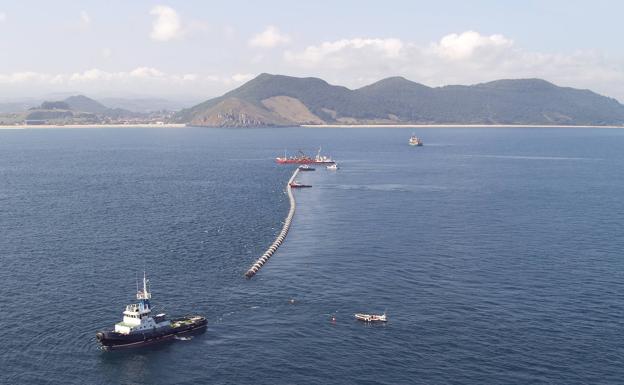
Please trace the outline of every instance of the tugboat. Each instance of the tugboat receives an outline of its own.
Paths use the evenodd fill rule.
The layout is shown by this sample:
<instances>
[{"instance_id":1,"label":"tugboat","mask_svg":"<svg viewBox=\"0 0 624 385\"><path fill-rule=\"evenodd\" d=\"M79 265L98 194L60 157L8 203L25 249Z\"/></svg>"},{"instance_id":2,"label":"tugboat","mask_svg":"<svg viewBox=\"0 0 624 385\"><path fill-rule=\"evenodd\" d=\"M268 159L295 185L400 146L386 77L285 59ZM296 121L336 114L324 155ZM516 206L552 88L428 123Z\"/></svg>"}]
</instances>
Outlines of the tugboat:
<instances>
[{"instance_id":1,"label":"tugboat","mask_svg":"<svg viewBox=\"0 0 624 385\"><path fill-rule=\"evenodd\" d=\"M387 317L385 311L383 314L379 315L375 314L371 314L357 313L354 315L356 319L365 322L387 322Z\"/></svg>"},{"instance_id":2,"label":"tugboat","mask_svg":"<svg viewBox=\"0 0 624 385\"><path fill-rule=\"evenodd\" d=\"M301 165L297 168L301 171L315 171L315 168L312 167L307 164L303 164L305 165Z\"/></svg>"},{"instance_id":3,"label":"tugboat","mask_svg":"<svg viewBox=\"0 0 624 385\"><path fill-rule=\"evenodd\" d=\"M204 332L207 327L206 317L195 315L168 320L163 312L152 316L150 303L151 295L148 289L148 281L144 273L142 290L137 287L136 299L140 302L127 305L123 315L123 320L115 325L113 330L103 330L96 333L96 337L103 349L108 350L142 346L170 339L194 332Z\"/></svg>"},{"instance_id":4,"label":"tugboat","mask_svg":"<svg viewBox=\"0 0 624 385\"><path fill-rule=\"evenodd\" d=\"M409 145L414 146L423 146L423 140L414 135L412 135L409 141Z\"/></svg>"},{"instance_id":5,"label":"tugboat","mask_svg":"<svg viewBox=\"0 0 624 385\"><path fill-rule=\"evenodd\" d=\"M329 157L320 155L321 148L318 149L317 155L313 158L307 155L301 151L299 151L299 155L295 156L287 157L285 153L283 157L277 157L275 161L279 164L331 164L335 162Z\"/></svg>"}]
</instances>

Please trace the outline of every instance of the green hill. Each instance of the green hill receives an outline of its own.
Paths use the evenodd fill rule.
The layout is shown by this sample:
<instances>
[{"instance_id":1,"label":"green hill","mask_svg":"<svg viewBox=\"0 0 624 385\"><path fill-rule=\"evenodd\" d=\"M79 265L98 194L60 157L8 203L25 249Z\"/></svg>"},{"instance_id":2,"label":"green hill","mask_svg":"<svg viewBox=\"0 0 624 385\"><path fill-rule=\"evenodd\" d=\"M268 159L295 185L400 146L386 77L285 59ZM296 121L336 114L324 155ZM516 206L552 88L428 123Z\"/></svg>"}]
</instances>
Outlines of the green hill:
<instances>
[{"instance_id":1,"label":"green hill","mask_svg":"<svg viewBox=\"0 0 624 385\"><path fill-rule=\"evenodd\" d=\"M540 79L500 80L468 86L448 86L432 88L400 77L391 77L355 90L329 84L319 78L298 78L279 75L263 74L220 97L208 100L193 107L181 111L174 117L177 121L199 126L283 126L303 124L341 123L346 124L519 124L624 125L624 106L614 99L599 95L591 91L558 86Z\"/></svg>"}]
</instances>

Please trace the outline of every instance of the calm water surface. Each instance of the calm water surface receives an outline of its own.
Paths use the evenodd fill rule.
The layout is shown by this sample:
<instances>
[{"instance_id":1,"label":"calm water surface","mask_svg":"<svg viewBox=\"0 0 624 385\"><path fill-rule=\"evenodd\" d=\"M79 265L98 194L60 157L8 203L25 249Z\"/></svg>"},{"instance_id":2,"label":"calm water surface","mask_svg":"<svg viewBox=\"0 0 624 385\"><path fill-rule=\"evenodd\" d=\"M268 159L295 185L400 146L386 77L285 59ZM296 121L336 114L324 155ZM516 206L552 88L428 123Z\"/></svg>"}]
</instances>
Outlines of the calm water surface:
<instances>
[{"instance_id":1,"label":"calm water surface","mask_svg":"<svg viewBox=\"0 0 624 385\"><path fill-rule=\"evenodd\" d=\"M43 129L0 131L0 329L2 333L0 384L313 384L351 384L621 383L624 376L624 302L624 234L624 129L420 129L426 146L416 149L407 145L411 129L144 129ZM202 313L209 318L208 332L196 338L128 352L102 352L96 347L95 331L119 321L124 305L133 301L135 274L146 268L151 279L155 306L169 314ZM246 281L242 274L273 240L289 207L283 188L293 168L274 164L272 158L287 149L313 152L320 145L341 164L338 173L319 168L299 178L315 187L297 193L298 210L288 240L254 279ZM354 311L386 311L391 321L385 326L367 326L352 320Z\"/></svg>"}]
</instances>

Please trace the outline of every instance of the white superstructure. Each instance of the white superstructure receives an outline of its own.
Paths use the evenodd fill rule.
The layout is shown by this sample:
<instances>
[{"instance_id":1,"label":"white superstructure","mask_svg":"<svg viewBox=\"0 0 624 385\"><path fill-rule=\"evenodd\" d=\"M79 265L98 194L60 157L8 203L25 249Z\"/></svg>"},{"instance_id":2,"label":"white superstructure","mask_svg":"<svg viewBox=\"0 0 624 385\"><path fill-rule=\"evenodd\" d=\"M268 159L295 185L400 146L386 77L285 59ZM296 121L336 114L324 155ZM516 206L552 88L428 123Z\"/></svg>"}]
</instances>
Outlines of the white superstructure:
<instances>
[{"instance_id":1,"label":"white superstructure","mask_svg":"<svg viewBox=\"0 0 624 385\"><path fill-rule=\"evenodd\" d=\"M158 314L155 318L162 322L157 322L151 315L151 309L150 304L151 294L148 289L149 280L146 279L145 273L144 273L142 289L137 290L136 297L139 301L138 303L127 305L125 310L123 313L123 320L115 325L115 332L126 334L139 331L157 328L168 325L169 321L164 320L165 316L164 314Z\"/></svg>"}]
</instances>

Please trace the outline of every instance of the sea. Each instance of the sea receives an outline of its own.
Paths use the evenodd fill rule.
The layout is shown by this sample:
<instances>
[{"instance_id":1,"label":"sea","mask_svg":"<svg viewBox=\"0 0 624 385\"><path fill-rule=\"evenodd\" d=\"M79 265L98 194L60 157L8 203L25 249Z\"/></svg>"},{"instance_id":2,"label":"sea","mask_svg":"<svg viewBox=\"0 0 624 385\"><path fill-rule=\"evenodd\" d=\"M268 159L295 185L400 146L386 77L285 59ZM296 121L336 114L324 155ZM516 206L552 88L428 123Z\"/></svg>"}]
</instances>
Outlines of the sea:
<instances>
[{"instance_id":1,"label":"sea","mask_svg":"<svg viewBox=\"0 0 624 385\"><path fill-rule=\"evenodd\" d=\"M624 379L624 130L604 128L284 128L232 129L146 128L75 128L0 130L0 384L622 384ZM151 283L154 310L172 315L203 314L210 322L205 334L139 349L107 352L99 349L94 333L120 322L125 305L135 301L136 281L145 271ZM252 280L243 275L278 235L290 205L284 188L295 166L275 164L274 157L303 151L313 156L319 148L338 161L340 169L332 172L321 166L297 177L314 188L295 190L297 209L287 240ZM366 324L353 319L356 312L388 314L387 324ZM424 140L423 148L407 145L413 132Z\"/></svg>"}]
</instances>

